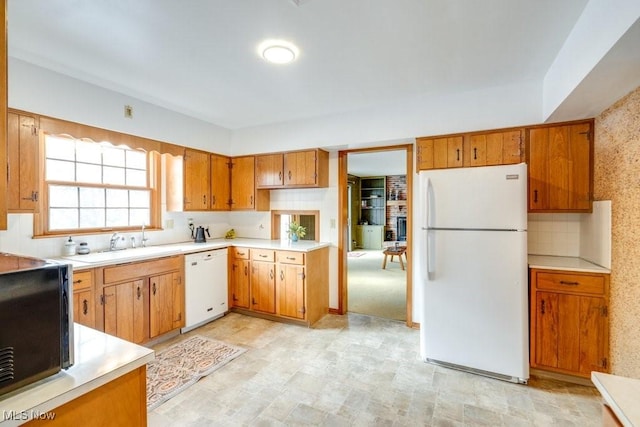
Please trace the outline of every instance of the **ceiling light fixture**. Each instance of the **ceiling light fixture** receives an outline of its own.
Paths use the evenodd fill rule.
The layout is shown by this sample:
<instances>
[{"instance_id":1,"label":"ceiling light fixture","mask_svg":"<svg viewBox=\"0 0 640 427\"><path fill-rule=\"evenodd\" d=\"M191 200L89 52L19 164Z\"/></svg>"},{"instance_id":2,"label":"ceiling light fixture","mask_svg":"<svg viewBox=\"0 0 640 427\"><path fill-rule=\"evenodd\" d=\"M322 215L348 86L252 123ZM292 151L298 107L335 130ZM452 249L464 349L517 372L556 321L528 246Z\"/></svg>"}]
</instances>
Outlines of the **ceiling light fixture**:
<instances>
[{"instance_id":1,"label":"ceiling light fixture","mask_svg":"<svg viewBox=\"0 0 640 427\"><path fill-rule=\"evenodd\" d=\"M259 45L258 50L259 53L266 61L277 64L286 64L295 60L299 54L299 49L291 43L283 40L266 40Z\"/></svg>"}]
</instances>

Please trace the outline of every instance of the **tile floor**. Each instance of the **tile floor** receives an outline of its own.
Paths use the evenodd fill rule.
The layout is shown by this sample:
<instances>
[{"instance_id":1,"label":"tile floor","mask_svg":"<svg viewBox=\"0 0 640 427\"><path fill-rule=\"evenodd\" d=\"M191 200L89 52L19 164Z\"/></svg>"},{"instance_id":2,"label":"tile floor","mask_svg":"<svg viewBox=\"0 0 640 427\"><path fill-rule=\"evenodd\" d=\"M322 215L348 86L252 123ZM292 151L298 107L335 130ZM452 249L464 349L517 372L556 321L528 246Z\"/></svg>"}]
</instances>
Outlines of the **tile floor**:
<instances>
[{"instance_id":1,"label":"tile floor","mask_svg":"<svg viewBox=\"0 0 640 427\"><path fill-rule=\"evenodd\" d=\"M601 402L597 389L548 380L532 379L526 387L434 366L420 361L418 353L419 333L400 322L355 314L344 316L327 315L312 328L283 324L232 313L207 325L154 347L159 349L193 334L200 334L245 347L247 352L149 413L149 425L153 427L176 426L289 426L308 425L331 426L463 426L471 425L512 426L596 426L601 425Z\"/></svg>"}]
</instances>

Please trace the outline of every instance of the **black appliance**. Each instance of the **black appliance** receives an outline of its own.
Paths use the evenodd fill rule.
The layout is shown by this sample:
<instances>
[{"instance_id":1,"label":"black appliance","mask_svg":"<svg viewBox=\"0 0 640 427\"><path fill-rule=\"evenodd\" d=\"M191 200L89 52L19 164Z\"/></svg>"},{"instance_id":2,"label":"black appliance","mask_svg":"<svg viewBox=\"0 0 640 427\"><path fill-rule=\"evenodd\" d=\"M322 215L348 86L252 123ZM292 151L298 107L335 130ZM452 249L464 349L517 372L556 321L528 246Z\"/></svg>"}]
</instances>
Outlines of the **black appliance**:
<instances>
[{"instance_id":1,"label":"black appliance","mask_svg":"<svg viewBox=\"0 0 640 427\"><path fill-rule=\"evenodd\" d=\"M195 233L194 240L195 243L204 243L206 242L205 231L209 238L211 237L209 233L209 231L208 226L206 229L201 226L199 226L195 229Z\"/></svg>"},{"instance_id":2,"label":"black appliance","mask_svg":"<svg viewBox=\"0 0 640 427\"><path fill-rule=\"evenodd\" d=\"M8 254L0 252L0 395L54 374L73 365L73 325L72 266L39 259Z\"/></svg>"}]
</instances>

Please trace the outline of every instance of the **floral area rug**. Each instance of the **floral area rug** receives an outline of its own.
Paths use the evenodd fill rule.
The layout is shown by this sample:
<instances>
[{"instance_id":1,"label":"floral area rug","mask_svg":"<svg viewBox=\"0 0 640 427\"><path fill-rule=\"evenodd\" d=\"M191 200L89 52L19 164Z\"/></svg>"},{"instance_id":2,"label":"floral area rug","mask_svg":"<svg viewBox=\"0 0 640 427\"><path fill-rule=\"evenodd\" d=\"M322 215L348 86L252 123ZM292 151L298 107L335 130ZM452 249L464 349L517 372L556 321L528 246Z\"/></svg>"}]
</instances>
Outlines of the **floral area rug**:
<instances>
[{"instance_id":1,"label":"floral area rug","mask_svg":"<svg viewBox=\"0 0 640 427\"><path fill-rule=\"evenodd\" d=\"M202 378L244 353L246 349L201 336L196 335L160 351L156 352L155 359L147 365L147 409L151 410L178 394Z\"/></svg>"}]
</instances>

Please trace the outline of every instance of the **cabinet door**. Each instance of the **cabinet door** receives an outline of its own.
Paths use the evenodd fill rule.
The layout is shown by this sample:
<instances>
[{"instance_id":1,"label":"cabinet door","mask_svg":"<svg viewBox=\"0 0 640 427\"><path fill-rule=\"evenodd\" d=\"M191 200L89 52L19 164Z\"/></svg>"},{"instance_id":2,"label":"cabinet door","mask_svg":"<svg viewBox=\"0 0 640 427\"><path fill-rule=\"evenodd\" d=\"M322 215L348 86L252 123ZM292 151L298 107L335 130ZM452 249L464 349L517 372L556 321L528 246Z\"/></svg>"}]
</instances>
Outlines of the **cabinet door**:
<instances>
[{"instance_id":1,"label":"cabinet door","mask_svg":"<svg viewBox=\"0 0 640 427\"><path fill-rule=\"evenodd\" d=\"M35 211L37 207L38 195L38 147L39 143L36 122L36 118L12 113L8 113L7 159L8 171L7 192L7 202L9 211Z\"/></svg>"},{"instance_id":2,"label":"cabinet door","mask_svg":"<svg viewBox=\"0 0 640 427\"><path fill-rule=\"evenodd\" d=\"M591 123L580 124L531 129L529 133L529 210L534 211L546 210L559 211L591 211Z\"/></svg>"},{"instance_id":3,"label":"cabinet door","mask_svg":"<svg viewBox=\"0 0 640 427\"><path fill-rule=\"evenodd\" d=\"M356 247L359 248L364 248L364 227L361 225L357 225L355 228L355 233Z\"/></svg>"},{"instance_id":4,"label":"cabinet door","mask_svg":"<svg viewBox=\"0 0 640 427\"><path fill-rule=\"evenodd\" d=\"M469 138L470 148L470 153L469 166L483 166L487 165L487 135L473 135Z\"/></svg>"},{"instance_id":5,"label":"cabinet door","mask_svg":"<svg viewBox=\"0 0 640 427\"><path fill-rule=\"evenodd\" d=\"M251 287L251 309L269 313L275 313L275 264L270 262L253 261L251 265L251 277L250 281Z\"/></svg>"},{"instance_id":6,"label":"cabinet door","mask_svg":"<svg viewBox=\"0 0 640 427\"><path fill-rule=\"evenodd\" d=\"M188 211L191 210L209 210L210 186L210 153L187 149L185 149L184 160L184 209Z\"/></svg>"},{"instance_id":7,"label":"cabinet door","mask_svg":"<svg viewBox=\"0 0 640 427\"><path fill-rule=\"evenodd\" d=\"M538 365L542 365L552 367L557 367L558 363L558 303L558 294L545 292L536 292L536 334L535 338L536 342L536 348L535 361Z\"/></svg>"},{"instance_id":8,"label":"cabinet door","mask_svg":"<svg viewBox=\"0 0 640 427\"><path fill-rule=\"evenodd\" d=\"M438 168L463 167L463 137L461 136L456 137L438 138L433 140L434 154L434 161L433 159L434 168Z\"/></svg>"},{"instance_id":9,"label":"cabinet door","mask_svg":"<svg viewBox=\"0 0 640 427\"><path fill-rule=\"evenodd\" d=\"M146 340L147 336L145 325L144 310L148 296L146 283L143 279L134 281L105 287L103 291L104 325L104 332L135 343L140 343Z\"/></svg>"},{"instance_id":10,"label":"cabinet door","mask_svg":"<svg viewBox=\"0 0 640 427\"><path fill-rule=\"evenodd\" d=\"M230 191L230 179L229 158L215 154L211 154L210 157L211 179L211 191L210 210L229 210L229 200L231 196Z\"/></svg>"},{"instance_id":11,"label":"cabinet door","mask_svg":"<svg viewBox=\"0 0 640 427\"><path fill-rule=\"evenodd\" d=\"M428 170L434 168L434 140L430 138L418 138L417 141L417 166L418 170Z\"/></svg>"},{"instance_id":12,"label":"cabinet door","mask_svg":"<svg viewBox=\"0 0 640 427\"><path fill-rule=\"evenodd\" d=\"M233 307L250 308L249 301L249 261L245 259L231 259L230 286L231 299L230 304Z\"/></svg>"},{"instance_id":13,"label":"cabinet door","mask_svg":"<svg viewBox=\"0 0 640 427\"><path fill-rule=\"evenodd\" d=\"M305 290L305 268L303 265L283 264L279 264L279 272L277 294L277 314L298 319L304 319L306 314L304 288Z\"/></svg>"},{"instance_id":14,"label":"cabinet door","mask_svg":"<svg viewBox=\"0 0 640 427\"><path fill-rule=\"evenodd\" d=\"M316 166L317 154L315 150L309 150L311 151L292 152L284 154L284 160L285 182L286 186L300 186L315 185L317 182L317 171Z\"/></svg>"},{"instance_id":15,"label":"cabinet door","mask_svg":"<svg viewBox=\"0 0 640 427\"><path fill-rule=\"evenodd\" d=\"M184 317L182 314L184 302L184 290L182 286L181 275L176 272L150 277L149 281L150 291L150 337L153 338L170 331L184 324Z\"/></svg>"},{"instance_id":16,"label":"cabinet door","mask_svg":"<svg viewBox=\"0 0 640 427\"><path fill-rule=\"evenodd\" d=\"M93 328L95 327L95 315L93 295L93 290L82 290L73 292L73 300L74 322Z\"/></svg>"},{"instance_id":17,"label":"cabinet door","mask_svg":"<svg viewBox=\"0 0 640 427\"><path fill-rule=\"evenodd\" d=\"M283 154L278 154L262 155L256 156L255 160L256 176L256 182L257 188L266 188L281 187L284 182L284 173Z\"/></svg>"},{"instance_id":18,"label":"cabinet door","mask_svg":"<svg viewBox=\"0 0 640 427\"><path fill-rule=\"evenodd\" d=\"M608 321L607 317L608 309L604 298L580 296L579 313L580 336L579 361L579 371L586 376L590 376L591 371L598 371L607 372L608 365L607 348L606 344L608 339Z\"/></svg>"},{"instance_id":19,"label":"cabinet door","mask_svg":"<svg viewBox=\"0 0 640 427\"><path fill-rule=\"evenodd\" d=\"M231 171L232 177L231 187L232 189L232 202L231 209L235 210L242 209L254 209L255 205L255 168L253 156L233 158L232 162L233 166Z\"/></svg>"}]
</instances>

